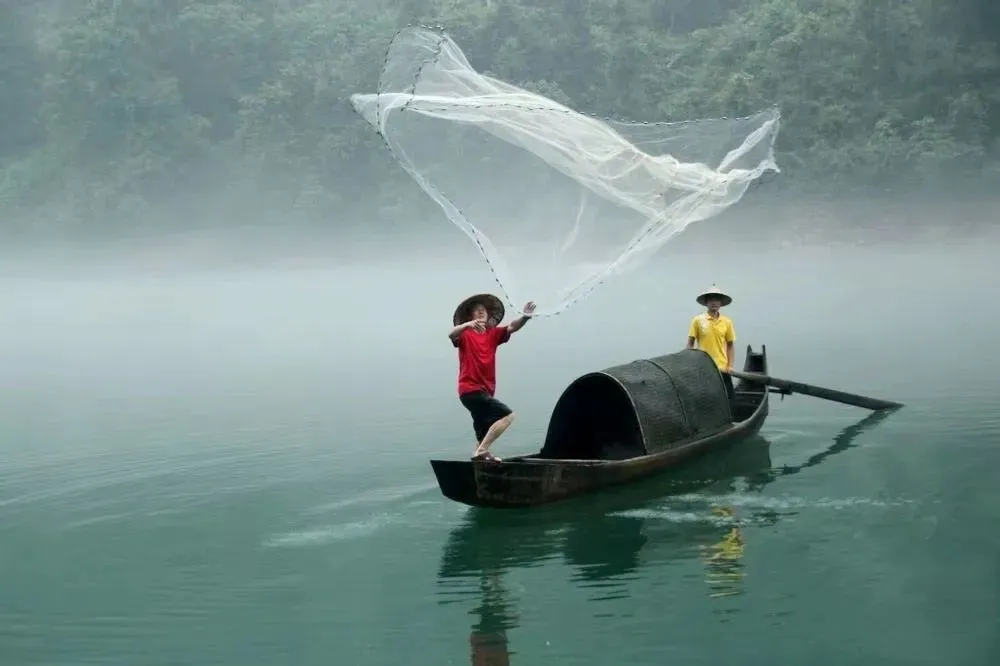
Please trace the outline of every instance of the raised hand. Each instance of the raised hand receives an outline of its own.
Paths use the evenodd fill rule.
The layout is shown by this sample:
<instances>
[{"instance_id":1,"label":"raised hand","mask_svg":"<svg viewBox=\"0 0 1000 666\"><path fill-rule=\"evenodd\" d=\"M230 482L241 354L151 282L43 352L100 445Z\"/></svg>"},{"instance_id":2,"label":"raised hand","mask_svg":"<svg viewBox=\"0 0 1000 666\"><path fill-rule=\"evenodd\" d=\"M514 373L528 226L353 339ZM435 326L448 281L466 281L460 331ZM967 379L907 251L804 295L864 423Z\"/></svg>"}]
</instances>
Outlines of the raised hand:
<instances>
[{"instance_id":1,"label":"raised hand","mask_svg":"<svg viewBox=\"0 0 1000 666\"><path fill-rule=\"evenodd\" d=\"M523 308L523 313L527 316L531 316L536 309L536 305L533 301L529 301Z\"/></svg>"}]
</instances>

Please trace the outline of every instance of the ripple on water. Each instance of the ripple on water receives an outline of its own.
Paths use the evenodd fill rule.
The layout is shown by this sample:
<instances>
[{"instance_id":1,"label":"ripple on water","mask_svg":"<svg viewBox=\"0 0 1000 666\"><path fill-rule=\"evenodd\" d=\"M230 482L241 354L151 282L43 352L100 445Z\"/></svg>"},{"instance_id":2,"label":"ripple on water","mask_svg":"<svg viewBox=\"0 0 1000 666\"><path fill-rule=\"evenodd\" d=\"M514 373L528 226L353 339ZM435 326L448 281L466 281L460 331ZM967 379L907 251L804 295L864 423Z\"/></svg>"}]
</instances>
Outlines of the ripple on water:
<instances>
[{"instance_id":1,"label":"ripple on water","mask_svg":"<svg viewBox=\"0 0 1000 666\"><path fill-rule=\"evenodd\" d=\"M223 497L257 492L292 482L296 485L328 475L328 468L317 463L318 456L301 454L297 446L275 447L264 441L239 441L195 448L188 442L175 441L169 446L158 439L141 447L119 451L99 451L67 456L48 455L19 460L18 464L0 471L0 502L5 522L17 520L20 511L26 520L40 511L57 514L63 519L62 528L73 529L138 515L150 516L191 510L200 506L219 503ZM188 439L211 441L210 435L195 437L188 432Z\"/></svg>"},{"instance_id":2,"label":"ripple on water","mask_svg":"<svg viewBox=\"0 0 1000 666\"><path fill-rule=\"evenodd\" d=\"M264 542L264 547L297 547L323 545L334 542L355 540L371 536L394 521L395 517L387 514L378 514L367 519L290 532L272 537Z\"/></svg>"},{"instance_id":3,"label":"ripple on water","mask_svg":"<svg viewBox=\"0 0 1000 666\"><path fill-rule=\"evenodd\" d=\"M389 527L398 527L412 530L437 529L449 523L462 508L456 505L418 498L429 494L436 486L419 484L400 488L388 487L376 488L358 496L314 506L303 510L302 515L310 521L317 515L344 514L342 521L302 527L268 537L262 543L263 547L278 548L294 548L324 546L335 542L354 541L372 537Z\"/></svg>"},{"instance_id":4,"label":"ripple on water","mask_svg":"<svg viewBox=\"0 0 1000 666\"><path fill-rule=\"evenodd\" d=\"M775 512L784 515L794 515L802 510L815 509L826 509L839 510L869 507L900 507L913 504L915 500L905 499L888 500L864 497L830 498L809 498L786 495L769 496L765 495L736 493L732 494L710 495L690 494L674 496L658 506L622 511L612 515L659 520L677 523L710 523L721 527L733 524L751 524L755 519L738 519L712 512L711 507L721 506Z\"/></svg>"}]
</instances>

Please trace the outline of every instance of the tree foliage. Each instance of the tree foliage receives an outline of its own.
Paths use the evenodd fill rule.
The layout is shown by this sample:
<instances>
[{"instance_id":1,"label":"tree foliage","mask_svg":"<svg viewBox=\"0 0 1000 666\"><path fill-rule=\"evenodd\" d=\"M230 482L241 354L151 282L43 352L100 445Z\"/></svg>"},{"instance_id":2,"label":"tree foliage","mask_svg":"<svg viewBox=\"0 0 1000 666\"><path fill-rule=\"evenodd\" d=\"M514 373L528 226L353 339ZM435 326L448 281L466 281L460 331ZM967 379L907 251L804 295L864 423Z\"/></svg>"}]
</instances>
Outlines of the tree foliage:
<instances>
[{"instance_id":1,"label":"tree foliage","mask_svg":"<svg viewBox=\"0 0 1000 666\"><path fill-rule=\"evenodd\" d=\"M980 183L1000 176L1000 4L980 0L388 0L47 0L36 3L0 2L0 210L42 210L47 224L91 225L113 213L135 220L155 206L189 204L194 211L214 200L232 216L257 212L335 216L413 206L421 196L400 170L392 166L378 137L352 112L347 98L354 92L374 90L386 47L396 29L413 22L445 26L479 70L539 91L590 114L647 121L743 115L777 103L784 113L777 155L787 183L832 187L947 182Z\"/></svg>"}]
</instances>

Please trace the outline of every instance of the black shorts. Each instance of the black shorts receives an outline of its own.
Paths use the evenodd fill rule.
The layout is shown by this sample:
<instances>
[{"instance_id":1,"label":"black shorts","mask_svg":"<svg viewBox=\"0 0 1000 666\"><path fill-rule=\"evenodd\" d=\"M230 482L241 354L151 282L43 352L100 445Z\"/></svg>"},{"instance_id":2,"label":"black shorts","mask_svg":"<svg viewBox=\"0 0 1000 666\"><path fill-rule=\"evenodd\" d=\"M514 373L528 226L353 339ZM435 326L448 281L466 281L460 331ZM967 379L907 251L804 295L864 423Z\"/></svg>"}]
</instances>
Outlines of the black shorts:
<instances>
[{"instance_id":1,"label":"black shorts","mask_svg":"<svg viewBox=\"0 0 1000 666\"><path fill-rule=\"evenodd\" d=\"M463 405L471 414L477 442L481 442L489 429L494 423L512 413L510 408L484 391L477 391L460 395L460 400Z\"/></svg>"}]
</instances>

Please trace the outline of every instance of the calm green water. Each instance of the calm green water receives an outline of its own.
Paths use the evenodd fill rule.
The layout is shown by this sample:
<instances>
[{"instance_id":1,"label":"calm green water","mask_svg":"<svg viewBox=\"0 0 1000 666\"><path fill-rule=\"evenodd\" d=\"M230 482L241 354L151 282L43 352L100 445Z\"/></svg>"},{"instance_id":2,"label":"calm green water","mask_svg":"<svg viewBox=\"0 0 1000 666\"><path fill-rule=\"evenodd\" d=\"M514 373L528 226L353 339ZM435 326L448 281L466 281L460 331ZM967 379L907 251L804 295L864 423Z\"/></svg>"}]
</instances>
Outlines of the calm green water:
<instances>
[{"instance_id":1,"label":"calm green water","mask_svg":"<svg viewBox=\"0 0 1000 666\"><path fill-rule=\"evenodd\" d=\"M559 318L534 321L501 355L500 394L519 411L519 422L496 446L500 454L535 450L558 392L581 372L678 348L695 311L692 296L714 279L732 290L739 346L768 344L774 374L905 401L908 407L880 422L857 410L802 397L776 401L761 438L675 475L621 491L520 514L477 512L440 497L427 458L469 455L472 427L454 396L455 358L443 335L457 298L490 285L473 258L450 272L379 268L50 279L7 278L1 287L0 355L6 383L0 412L0 663L7 665L326 664L540 664L926 664L982 666L1000 663L1000 420L994 296L1000 283L988 246L972 246L771 251L750 261L687 256L623 277Z\"/></svg>"}]
</instances>

